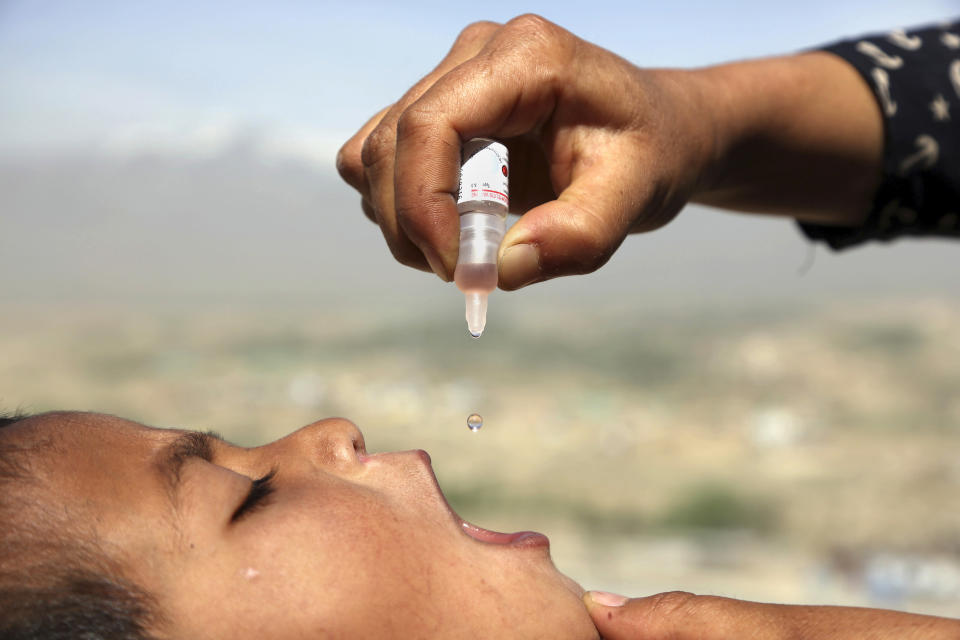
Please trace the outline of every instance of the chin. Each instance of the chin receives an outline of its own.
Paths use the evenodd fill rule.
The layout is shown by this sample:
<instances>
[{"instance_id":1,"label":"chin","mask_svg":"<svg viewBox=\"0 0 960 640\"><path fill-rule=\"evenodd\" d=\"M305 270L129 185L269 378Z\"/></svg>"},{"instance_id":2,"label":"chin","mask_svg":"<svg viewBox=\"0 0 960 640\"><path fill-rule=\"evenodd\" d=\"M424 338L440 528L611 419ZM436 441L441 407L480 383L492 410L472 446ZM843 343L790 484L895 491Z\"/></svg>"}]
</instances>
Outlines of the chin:
<instances>
[{"instance_id":1,"label":"chin","mask_svg":"<svg viewBox=\"0 0 960 640\"><path fill-rule=\"evenodd\" d=\"M558 571L561 581L568 590L579 599L581 599L585 593L585 589L577 582L568 576Z\"/></svg>"},{"instance_id":2,"label":"chin","mask_svg":"<svg viewBox=\"0 0 960 640\"><path fill-rule=\"evenodd\" d=\"M562 638L572 640L599 640L600 636L588 614L582 599L585 591L580 584L568 576L557 570L551 561L551 593L548 597L552 599L554 606L544 607L544 615L555 616L563 622L557 629L562 629L562 632L552 637L558 640Z\"/></svg>"}]
</instances>

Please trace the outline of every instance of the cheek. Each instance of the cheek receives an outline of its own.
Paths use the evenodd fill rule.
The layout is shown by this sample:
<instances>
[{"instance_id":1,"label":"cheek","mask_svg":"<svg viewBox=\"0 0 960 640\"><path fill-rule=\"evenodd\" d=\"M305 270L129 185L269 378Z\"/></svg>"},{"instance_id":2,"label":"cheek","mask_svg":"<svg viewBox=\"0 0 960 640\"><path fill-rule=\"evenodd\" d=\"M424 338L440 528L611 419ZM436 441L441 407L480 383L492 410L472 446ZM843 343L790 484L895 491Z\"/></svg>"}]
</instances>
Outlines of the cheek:
<instances>
[{"instance_id":1,"label":"cheek","mask_svg":"<svg viewBox=\"0 0 960 640\"><path fill-rule=\"evenodd\" d=\"M215 554L209 554L182 578L180 620L192 622L209 637L253 638L268 637L459 637L467 630L474 634L463 637L483 637L493 624L497 629L494 637L511 638L517 629L534 638L543 628L542 611L550 610L550 619L559 621L554 638L568 637L559 631L576 628L576 621L569 619L570 607L583 609L575 597L557 611L557 578L545 556L477 545L462 535L448 517L421 502L396 504L377 492L360 489L329 494L313 494L263 509L226 536ZM539 627L525 628L534 619Z\"/></svg>"},{"instance_id":2,"label":"cheek","mask_svg":"<svg viewBox=\"0 0 960 640\"><path fill-rule=\"evenodd\" d=\"M459 532L447 516L395 503L375 492L359 490L292 501L294 507L262 511L255 542L245 555L244 563L257 572L248 587L282 606L286 619L300 618L303 626L329 629L331 621L341 634L360 633L353 625L362 624L364 634L407 628L415 621L403 619L407 615L423 621L437 616L431 610L438 595L462 588L464 551ZM383 612L383 620L375 618L376 612ZM241 574L246 570L238 566L236 571Z\"/></svg>"}]
</instances>

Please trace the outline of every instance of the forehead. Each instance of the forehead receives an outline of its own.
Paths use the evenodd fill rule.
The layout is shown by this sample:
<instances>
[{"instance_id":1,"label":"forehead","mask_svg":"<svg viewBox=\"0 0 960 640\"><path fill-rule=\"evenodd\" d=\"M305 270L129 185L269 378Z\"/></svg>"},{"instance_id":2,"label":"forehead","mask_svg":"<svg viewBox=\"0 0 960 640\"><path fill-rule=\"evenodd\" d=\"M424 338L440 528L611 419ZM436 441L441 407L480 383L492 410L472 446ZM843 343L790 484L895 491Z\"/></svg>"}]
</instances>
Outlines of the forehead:
<instances>
[{"instance_id":1,"label":"forehead","mask_svg":"<svg viewBox=\"0 0 960 640\"><path fill-rule=\"evenodd\" d=\"M117 450L125 450L128 454L138 449L152 449L169 437L170 430L156 429L111 415L83 412L51 412L27 418L9 427L11 431L10 436L19 446L53 458L78 458L108 454Z\"/></svg>"},{"instance_id":2,"label":"forehead","mask_svg":"<svg viewBox=\"0 0 960 640\"><path fill-rule=\"evenodd\" d=\"M163 474L158 472L161 455L170 443L185 432L171 429L157 429L110 415L78 412L59 412L36 416L16 425L25 431L24 438L32 450L29 465L35 477L62 496L71 496L86 504L96 504L101 508L144 499L149 494L155 493Z\"/></svg>"},{"instance_id":3,"label":"forehead","mask_svg":"<svg viewBox=\"0 0 960 640\"><path fill-rule=\"evenodd\" d=\"M75 412L55 412L32 417L5 428L12 431L3 434L6 441L24 453L23 461L35 483L46 495L44 501L77 518L92 518L99 522L111 519L112 515L151 504L158 482L153 465L157 452L178 432L151 428L110 415Z\"/></svg>"}]
</instances>

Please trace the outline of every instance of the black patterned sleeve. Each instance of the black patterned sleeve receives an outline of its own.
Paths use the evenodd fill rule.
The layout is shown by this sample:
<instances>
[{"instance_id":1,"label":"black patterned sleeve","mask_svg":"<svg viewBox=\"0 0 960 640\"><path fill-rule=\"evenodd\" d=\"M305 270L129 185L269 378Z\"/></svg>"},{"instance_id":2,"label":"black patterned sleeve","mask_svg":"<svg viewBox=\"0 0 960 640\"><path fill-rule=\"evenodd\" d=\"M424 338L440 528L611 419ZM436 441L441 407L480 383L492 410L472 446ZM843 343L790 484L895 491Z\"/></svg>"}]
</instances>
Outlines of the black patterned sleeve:
<instances>
[{"instance_id":1,"label":"black patterned sleeve","mask_svg":"<svg viewBox=\"0 0 960 640\"><path fill-rule=\"evenodd\" d=\"M960 22L908 31L896 30L889 33L840 42L821 48L846 60L863 76L877 98L884 120L883 177L865 224L855 228L800 223L800 227L809 238L824 241L832 248L839 249L871 240L888 240L907 235L930 235L960 237Z\"/></svg>"}]
</instances>

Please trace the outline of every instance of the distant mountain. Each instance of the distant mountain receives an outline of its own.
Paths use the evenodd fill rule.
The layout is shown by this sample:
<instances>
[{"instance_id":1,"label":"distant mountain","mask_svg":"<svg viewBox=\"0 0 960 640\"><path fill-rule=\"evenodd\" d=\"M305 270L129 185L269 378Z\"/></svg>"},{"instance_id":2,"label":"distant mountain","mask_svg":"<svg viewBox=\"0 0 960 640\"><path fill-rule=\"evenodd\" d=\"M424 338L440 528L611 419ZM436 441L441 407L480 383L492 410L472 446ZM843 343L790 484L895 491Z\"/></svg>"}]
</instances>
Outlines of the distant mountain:
<instances>
[{"instance_id":1,"label":"distant mountain","mask_svg":"<svg viewBox=\"0 0 960 640\"><path fill-rule=\"evenodd\" d=\"M376 228L360 213L359 198L333 171L289 156L266 157L240 144L222 146L217 154L195 157L175 153L63 154L0 160L0 299L69 297L208 300L303 300L321 304L328 300L349 299L374 304L448 305L459 293L431 276L395 264ZM960 245L939 241L909 241L833 254L821 248L806 275L797 274L808 258L808 245L788 219L763 220L691 207L663 231L628 239L613 260L594 276L564 279L517 294L524 300L578 301L591 294L639 308L665 301L786 299L831 295L899 293L913 291L957 293Z\"/></svg>"}]
</instances>

